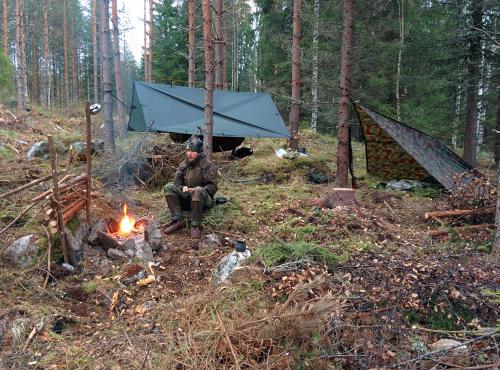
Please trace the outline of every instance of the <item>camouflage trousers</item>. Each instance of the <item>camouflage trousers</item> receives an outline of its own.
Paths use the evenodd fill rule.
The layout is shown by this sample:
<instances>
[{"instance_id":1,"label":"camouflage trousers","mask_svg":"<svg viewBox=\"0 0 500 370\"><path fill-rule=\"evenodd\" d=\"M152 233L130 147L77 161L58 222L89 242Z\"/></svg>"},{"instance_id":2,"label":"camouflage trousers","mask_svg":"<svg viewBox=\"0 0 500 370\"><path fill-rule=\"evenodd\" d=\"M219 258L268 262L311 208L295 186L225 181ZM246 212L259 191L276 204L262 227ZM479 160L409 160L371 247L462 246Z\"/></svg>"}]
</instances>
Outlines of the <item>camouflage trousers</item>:
<instances>
[{"instance_id":1,"label":"camouflage trousers","mask_svg":"<svg viewBox=\"0 0 500 370\"><path fill-rule=\"evenodd\" d=\"M182 220L184 216L183 212L192 212L192 218L191 225L197 227L201 226L201 220L204 211L213 207L214 203L212 198L204 188L200 187L196 187L193 193L186 192L182 192L181 188L173 183L169 183L164 186L164 192L170 212L174 221L178 220Z\"/></svg>"}]
</instances>

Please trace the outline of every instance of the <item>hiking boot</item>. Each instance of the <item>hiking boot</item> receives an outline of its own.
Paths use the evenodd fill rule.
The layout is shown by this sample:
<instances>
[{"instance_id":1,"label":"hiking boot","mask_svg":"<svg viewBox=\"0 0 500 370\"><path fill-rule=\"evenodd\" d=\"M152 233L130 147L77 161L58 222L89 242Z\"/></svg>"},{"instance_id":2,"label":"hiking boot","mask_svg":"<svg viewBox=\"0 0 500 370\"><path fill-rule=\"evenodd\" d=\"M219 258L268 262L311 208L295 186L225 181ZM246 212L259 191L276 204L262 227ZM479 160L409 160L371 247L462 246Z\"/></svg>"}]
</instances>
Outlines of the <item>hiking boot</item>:
<instances>
[{"instance_id":1,"label":"hiking boot","mask_svg":"<svg viewBox=\"0 0 500 370\"><path fill-rule=\"evenodd\" d=\"M168 227L164 229L164 233L166 234L170 234L182 229L185 227L185 222L182 220L174 220Z\"/></svg>"},{"instance_id":2,"label":"hiking boot","mask_svg":"<svg viewBox=\"0 0 500 370\"><path fill-rule=\"evenodd\" d=\"M191 228L191 238L194 239L200 239L201 237L201 231L199 227L193 226Z\"/></svg>"}]
</instances>

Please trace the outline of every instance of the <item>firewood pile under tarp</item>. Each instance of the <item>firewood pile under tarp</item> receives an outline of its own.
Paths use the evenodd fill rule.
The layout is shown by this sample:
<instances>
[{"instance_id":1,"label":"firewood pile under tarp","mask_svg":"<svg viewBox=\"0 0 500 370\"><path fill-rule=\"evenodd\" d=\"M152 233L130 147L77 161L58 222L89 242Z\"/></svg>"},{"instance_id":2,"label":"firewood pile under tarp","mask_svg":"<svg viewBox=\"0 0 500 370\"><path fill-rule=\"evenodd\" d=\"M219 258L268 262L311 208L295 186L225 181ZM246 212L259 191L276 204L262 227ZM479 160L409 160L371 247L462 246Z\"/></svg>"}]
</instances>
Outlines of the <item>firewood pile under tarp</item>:
<instances>
[{"instance_id":1,"label":"firewood pile under tarp","mask_svg":"<svg viewBox=\"0 0 500 370\"><path fill-rule=\"evenodd\" d=\"M425 213L424 218L430 220L435 221L441 226L438 229L428 231L430 236L444 236L454 232L473 231L480 231L493 229L495 222L496 188L485 176L470 177L470 174L455 175L453 181L454 186L448 197L448 204L451 209L433 210Z\"/></svg>"}]
</instances>

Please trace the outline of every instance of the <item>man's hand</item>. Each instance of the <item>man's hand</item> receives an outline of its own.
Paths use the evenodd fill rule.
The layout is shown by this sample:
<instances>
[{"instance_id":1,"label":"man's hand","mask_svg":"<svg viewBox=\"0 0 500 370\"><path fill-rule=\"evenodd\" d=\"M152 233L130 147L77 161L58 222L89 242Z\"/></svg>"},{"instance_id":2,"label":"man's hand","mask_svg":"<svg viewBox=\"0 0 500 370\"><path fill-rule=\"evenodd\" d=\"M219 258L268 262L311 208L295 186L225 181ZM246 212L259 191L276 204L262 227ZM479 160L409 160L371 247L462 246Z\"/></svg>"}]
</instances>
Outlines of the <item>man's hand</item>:
<instances>
[{"instance_id":1,"label":"man's hand","mask_svg":"<svg viewBox=\"0 0 500 370\"><path fill-rule=\"evenodd\" d=\"M191 193L194 192L195 189L194 188L190 188L186 186L183 186L182 190L184 193L187 192Z\"/></svg>"}]
</instances>

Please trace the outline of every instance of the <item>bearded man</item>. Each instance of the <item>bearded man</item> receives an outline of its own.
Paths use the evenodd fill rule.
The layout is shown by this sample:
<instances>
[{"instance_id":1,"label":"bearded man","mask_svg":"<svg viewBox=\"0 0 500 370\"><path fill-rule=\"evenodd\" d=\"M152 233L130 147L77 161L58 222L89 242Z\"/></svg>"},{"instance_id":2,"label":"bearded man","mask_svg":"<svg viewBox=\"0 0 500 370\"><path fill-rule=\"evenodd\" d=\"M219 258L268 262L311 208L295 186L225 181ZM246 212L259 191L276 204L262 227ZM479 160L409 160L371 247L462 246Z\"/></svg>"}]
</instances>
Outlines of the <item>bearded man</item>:
<instances>
[{"instance_id":1,"label":"bearded man","mask_svg":"<svg viewBox=\"0 0 500 370\"><path fill-rule=\"evenodd\" d=\"M194 136L187 142L186 149L186 157L177 170L175 176L174 181L165 185L164 188L167 204L172 216L172 223L163 231L168 235L185 227L185 223L183 211L192 211L191 232L191 237L197 239L201 238L201 223L203 212L214 205L214 196L218 187L218 167L203 154L203 142Z\"/></svg>"}]
</instances>

